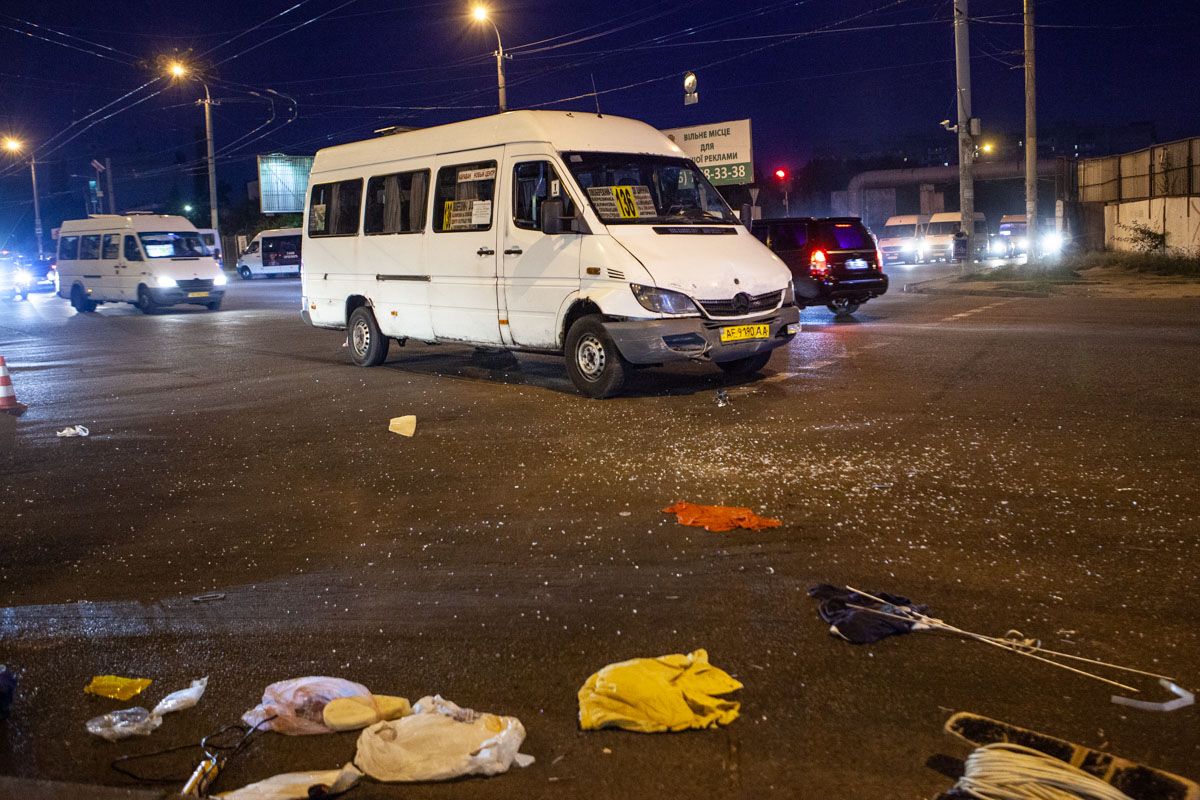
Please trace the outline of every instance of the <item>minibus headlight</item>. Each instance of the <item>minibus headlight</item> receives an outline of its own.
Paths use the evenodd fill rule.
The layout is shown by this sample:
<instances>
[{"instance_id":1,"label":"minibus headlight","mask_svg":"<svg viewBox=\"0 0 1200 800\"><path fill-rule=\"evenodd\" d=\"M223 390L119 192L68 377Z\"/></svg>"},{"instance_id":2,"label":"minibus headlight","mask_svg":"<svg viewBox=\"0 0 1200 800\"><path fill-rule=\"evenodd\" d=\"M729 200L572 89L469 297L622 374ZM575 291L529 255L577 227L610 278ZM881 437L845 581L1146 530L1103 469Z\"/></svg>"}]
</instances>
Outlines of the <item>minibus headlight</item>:
<instances>
[{"instance_id":1,"label":"minibus headlight","mask_svg":"<svg viewBox=\"0 0 1200 800\"><path fill-rule=\"evenodd\" d=\"M227 284L227 277L224 273L220 273L214 278L213 282L215 286L223 286Z\"/></svg>"},{"instance_id":2,"label":"minibus headlight","mask_svg":"<svg viewBox=\"0 0 1200 800\"><path fill-rule=\"evenodd\" d=\"M700 313L691 299L682 293L645 285L630 284L631 289L639 304L649 311L666 314L677 314Z\"/></svg>"},{"instance_id":3,"label":"minibus headlight","mask_svg":"<svg viewBox=\"0 0 1200 800\"><path fill-rule=\"evenodd\" d=\"M165 276L159 276L156 280L157 287L162 288L176 288L178 285L175 279Z\"/></svg>"},{"instance_id":4,"label":"minibus headlight","mask_svg":"<svg viewBox=\"0 0 1200 800\"><path fill-rule=\"evenodd\" d=\"M917 247L915 240L908 239L904 241L901 246L902 252L909 253L916 251Z\"/></svg>"}]
</instances>

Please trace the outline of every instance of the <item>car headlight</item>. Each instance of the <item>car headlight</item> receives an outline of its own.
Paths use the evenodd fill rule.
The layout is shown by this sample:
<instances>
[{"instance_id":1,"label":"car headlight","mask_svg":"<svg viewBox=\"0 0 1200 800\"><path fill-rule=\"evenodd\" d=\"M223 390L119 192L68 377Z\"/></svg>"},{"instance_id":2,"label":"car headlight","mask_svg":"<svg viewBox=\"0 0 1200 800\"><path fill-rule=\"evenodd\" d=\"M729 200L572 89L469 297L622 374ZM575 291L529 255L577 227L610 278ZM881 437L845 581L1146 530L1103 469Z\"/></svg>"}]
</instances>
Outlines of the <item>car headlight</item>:
<instances>
[{"instance_id":1,"label":"car headlight","mask_svg":"<svg viewBox=\"0 0 1200 800\"><path fill-rule=\"evenodd\" d=\"M657 313L670 314L676 314L699 313L698 309L691 299L682 293L638 284L630 284L631 289L639 304L646 309Z\"/></svg>"},{"instance_id":2,"label":"car headlight","mask_svg":"<svg viewBox=\"0 0 1200 800\"><path fill-rule=\"evenodd\" d=\"M15 273L15 279L17 284L28 284L33 282L33 276L29 271L22 269L18 269Z\"/></svg>"},{"instance_id":3,"label":"car headlight","mask_svg":"<svg viewBox=\"0 0 1200 800\"><path fill-rule=\"evenodd\" d=\"M220 273L215 277L213 282L215 286L222 286L226 285L228 280L226 274Z\"/></svg>"},{"instance_id":4,"label":"car headlight","mask_svg":"<svg viewBox=\"0 0 1200 800\"><path fill-rule=\"evenodd\" d=\"M786 307L795 304L794 281L789 281L784 291L783 296L782 305Z\"/></svg>"},{"instance_id":5,"label":"car headlight","mask_svg":"<svg viewBox=\"0 0 1200 800\"><path fill-rule=\"evenodd\" d=\"M914 252L917 248L916 244L913 240L908 240L903 242L901 246L901 250L907 253Z\"/></svg>"},{"instance_id":6,"label":"car headlight","mask_svg":"<svg viewBox=\"0 0 1200 800\"><path fill-rule=\"evenodd\" d=\"M156 279L156 285L160 288L175 288L179 285L175 279L165 276L158 276Z\"/></svg>"}]
</instances>

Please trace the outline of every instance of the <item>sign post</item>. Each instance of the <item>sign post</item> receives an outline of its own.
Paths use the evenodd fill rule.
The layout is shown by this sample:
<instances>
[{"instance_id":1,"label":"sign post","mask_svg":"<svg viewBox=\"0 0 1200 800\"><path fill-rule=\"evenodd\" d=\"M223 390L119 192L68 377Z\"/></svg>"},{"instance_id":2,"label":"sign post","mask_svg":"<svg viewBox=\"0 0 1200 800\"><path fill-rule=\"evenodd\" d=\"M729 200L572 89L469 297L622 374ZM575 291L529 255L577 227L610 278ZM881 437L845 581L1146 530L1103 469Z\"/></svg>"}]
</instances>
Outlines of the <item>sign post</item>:
<instances>
[{"instance_id":1,"label":"sign post","mask_svg":"<svg viewBox=\"0 0 1200 800\"><path fill-rule=\"evenodd\" d=\"M662 131L688 155L714 185L743 185L754 183L751 128L750 119L732 121L670 129Z\"/></svg>"}]
</instances>

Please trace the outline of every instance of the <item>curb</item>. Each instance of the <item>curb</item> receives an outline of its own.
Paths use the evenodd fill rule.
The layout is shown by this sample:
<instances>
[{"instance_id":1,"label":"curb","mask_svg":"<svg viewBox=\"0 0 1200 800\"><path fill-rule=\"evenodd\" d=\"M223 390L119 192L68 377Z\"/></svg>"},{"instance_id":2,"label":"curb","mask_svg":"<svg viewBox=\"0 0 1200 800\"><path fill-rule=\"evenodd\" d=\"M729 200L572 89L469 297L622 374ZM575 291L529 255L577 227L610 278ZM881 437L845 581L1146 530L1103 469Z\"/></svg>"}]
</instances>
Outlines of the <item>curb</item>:
<instances>
[{"instance_id":1,"label":"curb","mask_svg":"<svg viewBox=\"0 0 1200 800\"><path fill-rule=\"evenodd\" d=\"M91 800L184 800L182 796L173 791L105 786L19 778L8 776L0 776L0 800L75 800L82 797Z\"/></svg>"}]
</instances>

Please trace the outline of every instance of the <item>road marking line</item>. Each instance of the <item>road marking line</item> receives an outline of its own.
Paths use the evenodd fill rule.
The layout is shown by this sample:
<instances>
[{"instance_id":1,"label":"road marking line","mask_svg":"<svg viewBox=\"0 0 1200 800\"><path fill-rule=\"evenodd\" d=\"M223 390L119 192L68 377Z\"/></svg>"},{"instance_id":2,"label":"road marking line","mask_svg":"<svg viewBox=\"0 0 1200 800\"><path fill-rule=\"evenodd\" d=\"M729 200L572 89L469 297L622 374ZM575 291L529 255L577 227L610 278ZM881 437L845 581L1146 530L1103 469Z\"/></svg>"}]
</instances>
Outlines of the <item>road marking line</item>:
<instances>
[{"instance_id":1,"label":"road marking line","mask_svg":"<svg viewBox=\"0 0 1200 800\"><path fill-rule=\"evenodd\" d=\"M1003 300L955 314L942 319L932 324L938 324L951 321L964 319L976 314L1011 303L1013 300Z\"/></svg>"}]
</instances>

